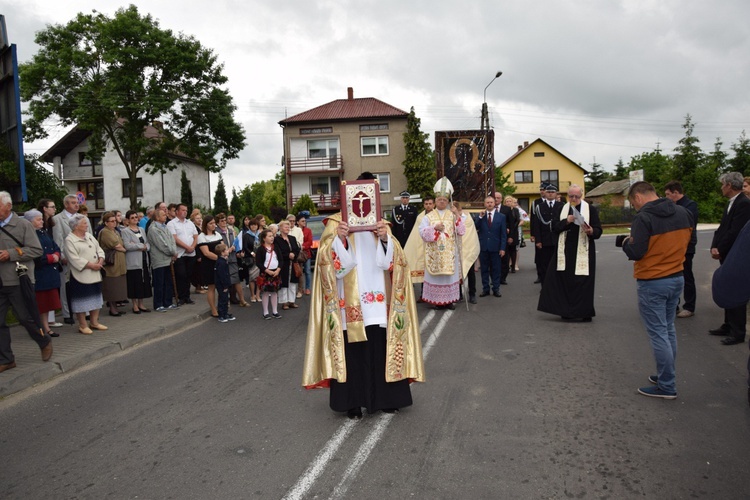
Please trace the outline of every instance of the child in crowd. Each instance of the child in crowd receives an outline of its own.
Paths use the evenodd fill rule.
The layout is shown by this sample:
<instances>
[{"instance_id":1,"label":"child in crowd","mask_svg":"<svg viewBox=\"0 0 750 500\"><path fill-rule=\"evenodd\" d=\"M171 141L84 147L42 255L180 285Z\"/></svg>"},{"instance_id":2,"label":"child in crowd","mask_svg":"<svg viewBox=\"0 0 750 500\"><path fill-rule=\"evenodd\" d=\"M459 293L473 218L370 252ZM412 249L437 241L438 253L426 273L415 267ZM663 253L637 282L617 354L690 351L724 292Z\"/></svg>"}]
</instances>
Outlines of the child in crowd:
<instances>
[{"instance_id":1,"label":"child in crowd","mask_svg":"<svg viewBox=\"0 0 750 500\"><path fill-rule=\"evenodd\" d=\"M219 256L215 264L215 285L218 296L218 321L224 323L234 320L234 316L228 313L229 291L231 284L228 262L229 250L225 244L221 243L216 246L215 251Z\"/></svg>"}]
</instances>

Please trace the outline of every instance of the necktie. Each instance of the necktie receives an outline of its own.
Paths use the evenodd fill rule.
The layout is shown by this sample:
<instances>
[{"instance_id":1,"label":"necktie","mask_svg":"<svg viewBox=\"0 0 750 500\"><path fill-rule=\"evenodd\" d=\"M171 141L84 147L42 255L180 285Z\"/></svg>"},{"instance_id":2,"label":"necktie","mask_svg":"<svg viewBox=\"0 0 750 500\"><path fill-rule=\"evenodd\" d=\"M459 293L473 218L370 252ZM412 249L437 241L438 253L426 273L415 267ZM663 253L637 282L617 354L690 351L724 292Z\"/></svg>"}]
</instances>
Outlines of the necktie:
<instances>
[{"instance_id":1,"label":"necktie","mask_svg":"<svg viewBox=\"0 0 750 500\"><path fill-rule=\"evenodd\" d=\"M491 212L488 212L488 226L491 226L492 223L492 219Z\"/></svg>"}]
</instances>

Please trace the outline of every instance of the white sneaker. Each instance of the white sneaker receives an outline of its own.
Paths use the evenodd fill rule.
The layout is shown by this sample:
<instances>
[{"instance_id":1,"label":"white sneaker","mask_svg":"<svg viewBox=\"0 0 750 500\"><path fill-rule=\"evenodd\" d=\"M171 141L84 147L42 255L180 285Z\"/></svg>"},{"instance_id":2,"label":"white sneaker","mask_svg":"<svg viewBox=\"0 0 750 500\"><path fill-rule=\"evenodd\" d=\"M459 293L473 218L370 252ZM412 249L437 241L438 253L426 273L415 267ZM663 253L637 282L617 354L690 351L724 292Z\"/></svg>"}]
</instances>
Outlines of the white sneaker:
<instances>
[{"instance_id":1,"label":"white sneaker","mask_svg":"<svg viewBox=\"0 0 750 500\"><path fill-rule=\"evenodd\" d=\"M694 312L688 310L682 309L676 316L679 318L688 318L694 316Z\"/></svg>"}]
</instances>

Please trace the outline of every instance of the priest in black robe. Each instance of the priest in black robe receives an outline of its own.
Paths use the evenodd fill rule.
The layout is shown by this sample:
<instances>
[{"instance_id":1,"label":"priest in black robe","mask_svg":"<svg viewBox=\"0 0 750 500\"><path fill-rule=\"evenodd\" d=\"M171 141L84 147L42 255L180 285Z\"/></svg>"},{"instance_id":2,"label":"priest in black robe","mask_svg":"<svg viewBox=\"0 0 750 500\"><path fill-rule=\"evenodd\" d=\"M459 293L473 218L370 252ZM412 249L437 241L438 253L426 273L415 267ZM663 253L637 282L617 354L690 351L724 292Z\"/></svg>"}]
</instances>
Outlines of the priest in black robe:
<instances>
[{"instance_id":1,"label":"priest in black robe","mask_svg":"<svg viewBox=\"0 0 750 500\"><path fill-rule=\"evenodd\" d=\"M594 303L596 264L595 240L600 238L602 229L597 209L582 199L583 191L580 186L571 185L568 191L568 203L558 205L553 217L552 227L557 243L553 256L548 266L537 310L560 316L567 320L577 319L588 322L595 314Z\"/></svg>"}]
</instances>

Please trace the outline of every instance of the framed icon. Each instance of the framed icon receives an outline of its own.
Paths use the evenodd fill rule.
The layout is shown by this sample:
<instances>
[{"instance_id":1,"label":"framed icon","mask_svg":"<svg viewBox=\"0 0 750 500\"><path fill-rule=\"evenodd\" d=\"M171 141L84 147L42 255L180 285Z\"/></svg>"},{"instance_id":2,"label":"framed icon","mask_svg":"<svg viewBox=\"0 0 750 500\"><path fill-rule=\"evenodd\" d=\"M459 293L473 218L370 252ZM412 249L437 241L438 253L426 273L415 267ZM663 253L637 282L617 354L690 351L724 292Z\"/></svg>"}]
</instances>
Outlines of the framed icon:
<instances>
[{"instance_id":1,"label":"framed icon","mask_svg":"<svg viewBox=\"0 0 750 500\"><path fill-rule=\"evenodd\" d=\"M380 187L377 179L367 179L369 180L342 181L341 185L342 213L342 220L348 224L350 232L371 231L375 230L377 223L380 219L381 212Z\"/></svg>"}]
</instances>

